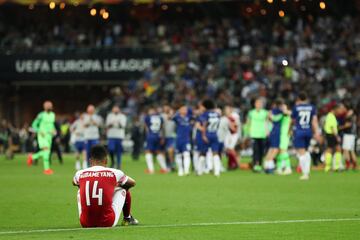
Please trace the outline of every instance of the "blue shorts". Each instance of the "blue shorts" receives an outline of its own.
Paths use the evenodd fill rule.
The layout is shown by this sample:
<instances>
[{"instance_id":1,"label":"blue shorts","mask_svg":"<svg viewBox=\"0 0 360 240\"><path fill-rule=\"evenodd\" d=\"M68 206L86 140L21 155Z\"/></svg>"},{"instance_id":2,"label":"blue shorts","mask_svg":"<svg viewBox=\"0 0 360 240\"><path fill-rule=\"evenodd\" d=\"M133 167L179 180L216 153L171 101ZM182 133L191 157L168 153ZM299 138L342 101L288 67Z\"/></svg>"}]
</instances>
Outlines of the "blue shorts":
<instances>
[{"instance_id":1,"label":"blue shorts","mask_svg":"<svg viewBox=\"0 0 360 240\"><path fill-rule=\"evenodd\" d=\"M175 138L169 137L167 138L165 138L165 148L167 149L176 147L175 146Z\"/></svg>"},{"instance_id":2,"label":"blue shorts","mask_svg":"<svg viewBox=\"0 0 360 240\"><path fill-rule=\"evenodd\" d=\"M196 138L195 143L195 149L197 152L205 154L208 151L208 147L207 146L204 142L201 137L197 137L199 138Z\"/></svg>"},{"instance_id":3,"label":"blue shorts","mask_svg":"<svg viewBox=\"0 0 360 240\"><path fill-rule=\"evenodd\" d=\"M219 145L220 143L220 147L219 151L222 152L223 152L224 148L224 142L220 142Z\"/></svg>"},{"instance_id":4,"label":"blue shorts","mask_svg":"<svg viewBox=\"0 0 360 240\"><path fill-rule=\"evenodd\" d=\"M85 149L85 142L83 141L76 141L74 145L76 150L76 151L80 153L81 152Z\"/></svg>"},{"instance_id":5,"label":"blue shorts","mask_svg":"<svg viewBox=\"0 0 360 240\"><path fill-rule=\"evenodd\" d=\"M108 141L108 146L107 146L109 151L112 152L122 152L122 139L113 138L109 138Z\"/></svg>"},{"instance_id":6,"label":"blue shorts","mask_svg":"<svg viewBox=\"0 0 360 240\"><path fill-rule=\"evenodd\" d=\"M269 148L279 148L280 146L280 133L271 133L269 137Z\"/></svg>"},{"instance_id":7,"label":"blue shorts","mask_svg":"<svg viewBox=\"0 0 360 240\"><path fill-rule=\"evenodd\" d=\"M310 147L310 142L312 138L312 134L306 133L300 133L295 131L294 133L294 137L293 142L294 148L299 149L301 148L308 149L309 145Z\"/></svg>"},{"instance_id":8,"label":"blue shorts","mask_svg":"<svg viewBox=\"0 0 360 240\"><path fill-rule=\"evenodd\" d=\"M176 144L176 152L178 153L182 153L187 151L191 151L191 145L189 141L177 141Z\"/></svg>"},{"instance_id":9,"label":"blue shorts","mask_svg":"<svg viewBox=\"0 0 360 240\"><path fill-rule=\"evenodd\" d=\"M145 150L153 152L158 151L159 151L163 150L161 144L160 145L161 138L159 137L147 137L146 141Z\"/></svg>"},{"instance_id":10,"label":"blue shorts","mask_svg":"<svg viewBox=\"0 0 360 240\"><path fill-rule=\"evenodd\" d=\"M86 140L85 142L86 148L90 150L91 147L95 145L99 144L99 140L97 139L93 139L89 140Z\"/></svg>"},{"instance_id":11,"label":"blue shorts","mask_svg":"<svg viewBox=\"0 0 360 240\"><path fill-rule=\"evenodd\" d=\"M207 135L208 140L207 147L211 149L213 153L220 153L221 147L221 145L218 139L217 134L212 134L210 135L211 134Z\"/></svg>"}]
</instances>

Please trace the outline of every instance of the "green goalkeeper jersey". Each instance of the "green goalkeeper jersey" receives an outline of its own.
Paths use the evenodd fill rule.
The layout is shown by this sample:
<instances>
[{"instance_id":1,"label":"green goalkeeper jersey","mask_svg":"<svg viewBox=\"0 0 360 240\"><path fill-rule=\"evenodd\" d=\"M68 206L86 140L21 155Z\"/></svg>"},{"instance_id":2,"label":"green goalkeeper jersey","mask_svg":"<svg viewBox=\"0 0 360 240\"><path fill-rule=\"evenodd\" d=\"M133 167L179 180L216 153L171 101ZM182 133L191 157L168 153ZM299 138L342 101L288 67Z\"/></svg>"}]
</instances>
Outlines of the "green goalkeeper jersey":
<instances>
[{"instance_id":1,"label":"green goalkeeper jersey","mask_svg":"<svg viewBox=\"0 0 360 240\"><path fill-rule=\"evenodd\" d=\"M49 112L43 111L38 114L36 118L33 122L32 124L32 128L37 132L41 132L45 134L51 134L54 132L55 128L55 116L54 112Z\"/></svg>"},{"instance_id":2,"label":"green goalkeeper jersey","mask_svg":"<svg viewBox=\"0 0 360 240\"><path fill-rule=\"evenodd\" d=\"M291 117L288 115L283 115L282 119L281 120L281 128L280 132L281 136L288 136L289 134L289 130L291 121Z\"/></svg>"},{"instance_id":3,"label":"green goalkeeper jersey","mask_svg":"<svg viewBox=\"0 0 360 240\"><path fill-rule=\"evenodd\" d=\"M248 115L248 119L250 120L249 133L250 137L253 138L265 139L267 134L267 123L268 113L266 110L262 109L258 110L254 109L250 111Z\"/></svg>"}]
</instances>

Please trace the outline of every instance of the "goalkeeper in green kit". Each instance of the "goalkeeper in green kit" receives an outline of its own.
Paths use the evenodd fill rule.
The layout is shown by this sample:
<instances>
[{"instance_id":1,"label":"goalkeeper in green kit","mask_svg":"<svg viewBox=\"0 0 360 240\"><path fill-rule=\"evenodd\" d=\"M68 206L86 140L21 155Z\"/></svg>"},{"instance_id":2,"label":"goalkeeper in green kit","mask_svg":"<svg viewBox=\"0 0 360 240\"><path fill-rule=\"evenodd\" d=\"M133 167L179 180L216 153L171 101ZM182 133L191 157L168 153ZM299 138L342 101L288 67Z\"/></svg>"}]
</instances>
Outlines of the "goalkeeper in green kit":
<instances>
[{"instance_id":1,"label":"goalkeeper in green kit","mask_svg":"<svg viewBox=\"0 0 360 240\"><path fill-rule=\"evenodd\" d=\"M290 140L289 134L291 122L291 111L289 111L287 105L283 103L282 110L284 115L283 116L281 120L280 137L280 144L279 149L280 149L279 153L276 158L277 166L276 165L277 170L277 174L284 175L288 175L292 173L290 159L290 157L288 153L288 148Z\"/></svg>"},{"instance_id":2,"label":"goalkeeper in green kit","mask_svg":"<svg viewBox=\"0 0 360 240\"><path fill-rule=\"evenodd\" d=\"M44 167L44 174L49 175L53 174L53 170L50 169L50 154L53 136L55 132L55 115L53 111L52 112L53 106L51 101L45 101L43 105L44 111L40 112L35 119L32 124L32 129L36 132L37 136L38 148L40 149L36 153L28 155L27 164L31 167L33 160L38 160L36 159L42 158Z\"/></svg>"}]
</instances>

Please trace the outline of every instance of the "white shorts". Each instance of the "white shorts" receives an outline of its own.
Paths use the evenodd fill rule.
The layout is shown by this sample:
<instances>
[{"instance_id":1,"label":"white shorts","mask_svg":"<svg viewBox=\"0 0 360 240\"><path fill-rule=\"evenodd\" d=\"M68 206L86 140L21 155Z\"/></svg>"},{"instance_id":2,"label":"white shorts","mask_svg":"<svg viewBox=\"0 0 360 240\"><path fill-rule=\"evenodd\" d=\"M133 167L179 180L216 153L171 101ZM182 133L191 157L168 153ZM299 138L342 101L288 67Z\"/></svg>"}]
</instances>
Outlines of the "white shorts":
<instances>
[{"instance_id":1,"label":"white shorts","mask_svg":"<svg viewBox=\"0 0 360 240\"><path fill-rule=\"evenodd\" d=\"M126 194L126 190L125 190L121 188L116 188L114 194L112 201L112 208L115 214L115 218L114 222L112 226L116 226L120 218L121 213L125 202ZM78 190L77 199L78 205L78 209L79 217L80 219L82 209L81 205L80 194L80 190Z\"/></svg>"},{"instance_id":2,"label":"white shorts","mask_svg":"<svg viewBox=\"0 0 360 240\"><path fill-rule=\"evenodd\" d=\"M224 141L224 145L225 149L235 149L235 147L239 138L239 136L236 132L235 134L227 134Z\"/></svg>"},{"instance_id":3,"label":"white shorts","mask_svg":"<svg viewBox=\"0 0 360 240\"><path fill-rule=\"evenodd\" d=\"M343 138L343 142L342 146L343 150L353 151L355 150L355 146L356 138L354 134L344 134Z\"/></svg>"}]
</instances>

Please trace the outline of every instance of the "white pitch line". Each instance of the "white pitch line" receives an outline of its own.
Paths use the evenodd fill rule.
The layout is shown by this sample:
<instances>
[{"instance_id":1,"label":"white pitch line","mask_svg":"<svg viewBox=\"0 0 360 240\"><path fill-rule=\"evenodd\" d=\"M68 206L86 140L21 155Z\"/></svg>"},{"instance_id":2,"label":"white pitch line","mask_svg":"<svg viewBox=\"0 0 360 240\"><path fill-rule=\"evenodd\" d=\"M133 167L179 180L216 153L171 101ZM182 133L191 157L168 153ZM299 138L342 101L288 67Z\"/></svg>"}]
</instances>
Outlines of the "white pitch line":
<instances>
[{"instance_id":1,"label":"white pitch line","mask_svg":"<svg viewBox=\"0 0 360 240\"><path fill-rule=\"evenodd\" d=\"M360 218L341 218L337 219L310 219L288 220L283 220L261 221L245 221L225 222L203 223L176 224L158 225L142 225L131 227L123 227L120 229L128 229L149 228L164 228L187 227L191 227L212 226L235 225L251 225L274 224L281 224L302 223L325 222L333 222L356 221L360 221ZM40 233L55 232L78 231L100 230L111 229L115 228L60 228L58 229L40 229L30 230L10 231L6 231L0 232L0 235L21 234Z\"/></svg>"}]
</instances>

